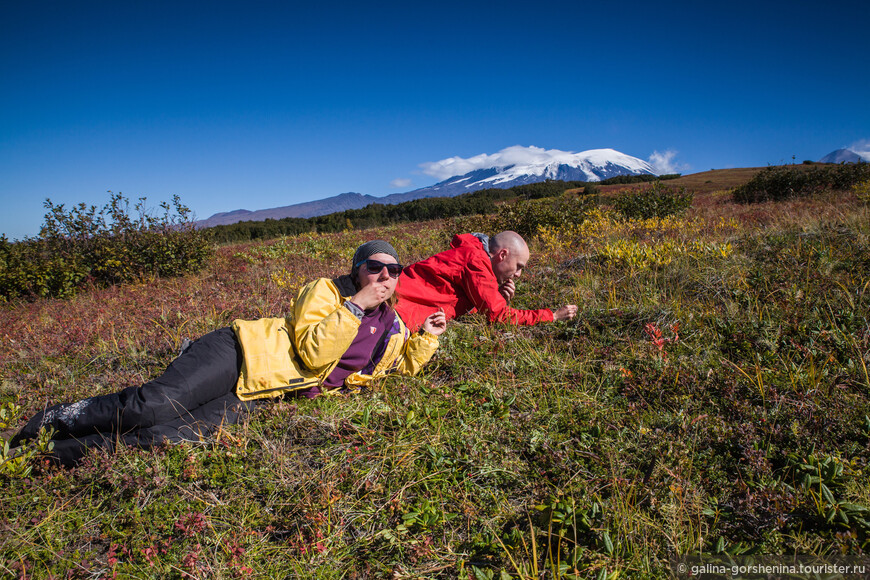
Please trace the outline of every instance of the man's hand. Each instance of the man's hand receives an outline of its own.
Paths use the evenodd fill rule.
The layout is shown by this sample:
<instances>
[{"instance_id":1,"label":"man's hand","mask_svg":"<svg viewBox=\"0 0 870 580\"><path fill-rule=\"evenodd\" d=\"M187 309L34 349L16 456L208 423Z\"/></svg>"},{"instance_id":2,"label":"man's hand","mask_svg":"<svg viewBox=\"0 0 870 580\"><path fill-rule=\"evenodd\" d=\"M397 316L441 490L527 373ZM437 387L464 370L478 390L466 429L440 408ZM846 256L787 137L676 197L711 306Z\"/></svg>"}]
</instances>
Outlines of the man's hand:
<instances>
[{"instance_id":1,"label":"man's hand","mask_svg":"<svg viewBox=\"0 0 870 580\"><path fill-rule=\"evenodd\" d=\"M499 292L505 299L509 303L512 299L515 293L515 284L513 279L509 279L500 285L499 286Z\"/></svg>"},{"instance_id":2,"label":"man's hand","mask_svg":"<svg viewBox=\"0 0 870 580\"><path fill-rule=\"evenodd\" d=\"M377 282L365 286L358 291L351 299L352 302L364 310L370 310L378 306L389 298L392 293L385 285Z\"/></svg>"},{"instance_id":3,"label":"man's hand","mask_svg":"<svg viewBox=\"0 0 870 580\"><path fill-rule=\"evenodd\" d=\"M422 325L423 330L435 336L441 335L446 329L447 325L447 321L445 313L439 309L439 311L430 315L430 316L426 318Z\"/></svg>"},{"instance_id":4,"label":"man's hand","mask_svg":"<svg viewBox=\"0 0 870 580\"><path fill-rule=\"evenodd\" d=\"M578 308L576 305L566 305L553 312L554 320L557 321L570 320L576 315Z\"/></svg>"}]
</instances>

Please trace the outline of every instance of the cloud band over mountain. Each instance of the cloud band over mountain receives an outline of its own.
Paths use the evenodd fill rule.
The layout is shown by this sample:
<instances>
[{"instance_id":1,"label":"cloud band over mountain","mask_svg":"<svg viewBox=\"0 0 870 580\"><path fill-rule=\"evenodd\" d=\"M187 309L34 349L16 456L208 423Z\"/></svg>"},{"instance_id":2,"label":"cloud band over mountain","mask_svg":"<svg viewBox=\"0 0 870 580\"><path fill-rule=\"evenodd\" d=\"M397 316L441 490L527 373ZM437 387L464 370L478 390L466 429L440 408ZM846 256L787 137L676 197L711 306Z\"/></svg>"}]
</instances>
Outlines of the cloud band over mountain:
<instances>
[{"instance_id":1,"label":"cloud band over mountain","mask_svg":"<svg viewBox=\"0 0 870 580\"><path fill-rule=\"evenodd\" d=\"M423 173L439 180L444 180L483 169L501 169L513 166L525 166L542 167L555 164L576 165L579 158L588 158L590 152L577 153L531 146L514 145L493 154L481 154L468 158L456 156L438 161L422 163L420 167ZM648 163L660 173L673 173L683 169L680 165L674 162L677 151L667 150L661 153L655 150Z\"/></svg>"},{"instance_id":2,"label":"cloud band over mountain","mask_svg":"<svg viewBox=\"0 0 870 580\"><path fill-rule=\"evenodd\" d=\"M847 148L859 155L864 159L870 160L870 139L865 139L854 143Z\"/></svg>"}]
</instances>

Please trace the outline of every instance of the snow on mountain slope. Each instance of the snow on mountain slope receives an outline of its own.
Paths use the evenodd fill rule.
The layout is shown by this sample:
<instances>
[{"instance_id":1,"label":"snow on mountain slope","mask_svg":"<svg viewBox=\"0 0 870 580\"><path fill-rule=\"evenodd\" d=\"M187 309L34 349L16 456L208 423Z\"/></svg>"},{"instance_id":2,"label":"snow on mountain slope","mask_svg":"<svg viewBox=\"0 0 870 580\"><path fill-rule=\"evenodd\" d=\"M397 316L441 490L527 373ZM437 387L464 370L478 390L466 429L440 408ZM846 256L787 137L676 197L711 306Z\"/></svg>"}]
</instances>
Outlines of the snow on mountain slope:
<instances>
[{"instance_id":1,"label":"snow on mountain slope","mask_svg":"<svg viewBox=\"0 0 870 580\"><path fill-rule=\"evenodd\" d=\"M416 197L452 196L488 188L505 188L543 181L548 179L571 181L598 181L621 175L656 175L654 168L647 162L612 149L598 149L575 153L553 149L547 150L536 147L512 146L493 154L482 154L467 159L455 157L420 165L424 173L443 180L435 185L408 192Z\"/></svg>"},{"instance_id":2,"label":"snow on mountain slope","mask_svg":"<svg viewBox=\"0 0 870 580\"><path fill-rule=\"evenodd\" d=\"M529 176L537 176L546 179L559 179L560 168L575 168L586 178L574 178L589 181L598 181L614 175L635 174L654 174L653 168L646 162L611 149L598 149L575 154L565 153L561 155L552 155L543 158L539 161L522 165L517 164L505 168L498 174L478 182L496 185L509 182Z\"/></svg>"},{"instance_id":3,"label":"snow on mountain slope","mask_svg":"<svg viewBox=\"0 0 870 580\"><path fill-rule=\"evenodd\" d=\"M440 180L434 185L406 192L379 197L348 193L322 200L257 211L239 210L213 216L197 223L202 227L233 223L244 220L280 219L284 217L310 217L364 207L371 203L393 204L429 197L450 197L487 188L508 188L547 180L582 181L598 181L621 175L656 175L654 168L647 162L612 149L598 149L575 153L535 147L512 146L493 154L483 154L468 158L455 157L420 165L425 173Z\"/></svg>"},{"instance_id":4,"label":"snow on mountain slope","mask_svg":"<svg viewBox=\"0 0 870 580\"><path fill-rule=\"evenodd\" d=\"M606 178L601 174L655 174L652 166L647 162L612 149L597 149L576 153L552 149L548 150L536 147L512 146L493 154L482 154L466 159L455 157L420 165L425 173L443 180L460 175L464 176L479 170L495 170L496 174L481 180L473 180L494 185L528 177L537 177L543 179L556 179L560 167L571 168L586 176L586 180L595 181Z\"/></svg>"}]
</instances>

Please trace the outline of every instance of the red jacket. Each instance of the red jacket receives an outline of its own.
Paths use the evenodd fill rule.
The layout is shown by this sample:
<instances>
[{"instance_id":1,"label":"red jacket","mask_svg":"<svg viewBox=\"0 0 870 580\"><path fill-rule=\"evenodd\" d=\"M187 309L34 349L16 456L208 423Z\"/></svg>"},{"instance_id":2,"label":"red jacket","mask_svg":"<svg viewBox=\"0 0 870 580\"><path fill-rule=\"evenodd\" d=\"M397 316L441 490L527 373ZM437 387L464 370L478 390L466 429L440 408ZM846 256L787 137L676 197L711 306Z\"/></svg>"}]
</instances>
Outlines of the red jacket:
<instances>
[{"instance_id":1,"label":"red jacket","mask_svg":"<svg viewBox=\"0 0 870 580\"><path fill-rule=\"evenodd\" d=\"M402 272L397 289L398 301L395 309L411 331L416 331L428 316L442 308L448 320L458 317L475 309L487 315L490 322L500 321L523 325L531 325L541 322L554 320L550 309L530 310L519 310L510 308L498 290L498 283L492 268L490 257L477 237L470 234L454 235L450 249L408 266Z\"/></svg>"}]
</instances>

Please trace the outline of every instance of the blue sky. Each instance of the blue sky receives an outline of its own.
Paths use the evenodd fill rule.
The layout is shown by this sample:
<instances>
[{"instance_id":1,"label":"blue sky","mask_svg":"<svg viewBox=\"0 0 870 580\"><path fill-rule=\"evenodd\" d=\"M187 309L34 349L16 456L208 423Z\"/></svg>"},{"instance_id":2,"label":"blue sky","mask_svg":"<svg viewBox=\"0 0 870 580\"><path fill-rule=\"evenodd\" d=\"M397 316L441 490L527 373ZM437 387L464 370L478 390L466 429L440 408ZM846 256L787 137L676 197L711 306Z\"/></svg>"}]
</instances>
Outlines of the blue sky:
<instances>
[{"instance_id":1,"label":"blue sky","mask_svg":"<svg viewBox=\"0 0 870 580\"><path fill-rule=\"evenodd\" d=\"M0 0L0 231L13 240L39 233L44 202L105 204L110 189L134 199L145 195L153 206L177 193L199 218L240 208L254 210L313 200L351 191L380 196L436 183L421 167L445 158L493 154L515 144L575 152L608 147L645 160L668 152L673 168L684 173L818 159L837 148L870 145L870 51L866 39L870 8L866 2L580 2L333 2L327 3L191 1L159 2Z\"/></svg>"}]
</instances>

